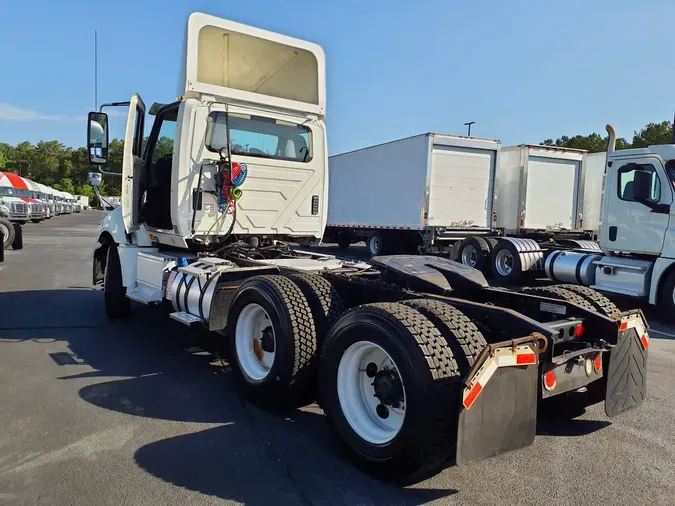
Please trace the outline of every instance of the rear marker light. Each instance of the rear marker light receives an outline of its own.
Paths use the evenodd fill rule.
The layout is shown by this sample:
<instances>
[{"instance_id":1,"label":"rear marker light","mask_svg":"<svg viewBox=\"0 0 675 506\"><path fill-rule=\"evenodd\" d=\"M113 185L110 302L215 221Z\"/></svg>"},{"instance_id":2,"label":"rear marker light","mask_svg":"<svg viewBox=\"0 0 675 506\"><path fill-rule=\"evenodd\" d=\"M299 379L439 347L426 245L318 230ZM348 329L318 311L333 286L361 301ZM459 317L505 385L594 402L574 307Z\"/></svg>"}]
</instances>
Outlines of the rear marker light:
<instances>
[{"instance_id":1,"label":"rear marker light","mask_svg":"<svg viewBox=\"0 0 675 506\"><path fill-rule=\"evenodd\" d=\"M555 374L553 370L550 370L544 374L543 381L544 386L546 390L550 391L554 389L556 385L556 379Z\"/></svg>"},{"instance_id":2,"label":"rear marker light","mask_svg":"<svg viewBox=\"0 0 675 506\"><path fill-rule=\"evenodd\" d=\"M647 333L646 333L642 335L640 339L642 345L644 349L647 349L648 347L648 337Z\"/></svg>"},{"instance_id":3,"label":"rear marker light","mask_svg":"<svg viewBox=\"0 0 675 506\"><path fill-rule=\"evenodd\" d=\"M575 329L575 333L576 337L582 337L584 332L584 329L582 325L580 323Z\"/></svg>"},{"instance_id":4,"label":"rear marker light","mask_svg":"<svg viewBox=\"0 0 675 506\"><path fill-rule=\"evenodd\" d=\"M603 355L599 354L594 358L593 362L593 366L596 373L600 372L602 368L602 356Z\"/></svg>"}]
</instances>

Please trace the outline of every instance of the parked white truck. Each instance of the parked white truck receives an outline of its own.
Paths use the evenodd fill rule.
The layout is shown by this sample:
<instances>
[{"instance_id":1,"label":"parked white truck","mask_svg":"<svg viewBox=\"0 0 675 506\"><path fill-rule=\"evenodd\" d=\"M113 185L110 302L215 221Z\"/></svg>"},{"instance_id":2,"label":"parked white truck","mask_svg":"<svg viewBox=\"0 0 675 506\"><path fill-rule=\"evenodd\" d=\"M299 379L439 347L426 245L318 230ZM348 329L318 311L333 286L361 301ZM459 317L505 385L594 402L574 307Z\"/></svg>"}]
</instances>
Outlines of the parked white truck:
<instances>
[{"instance_id":1,"label":"parked white truck","mask_svg":"<svg viewBox=\"0 0 675 506\"><path fill-rule=\"evenodd\" d=\"M491 288L478 270L433 256L380 256L372 259L375 267L293 249L282 241L311 242L320 240L327 221L328 169L325 117L325 60L323 50L315 44L198 13L188 19L178 102L151 107L155 120L142 153L146 108L138 94L129 100L122 167L122 204L102 219L94 255L93 283L104 285L104 307L110 318L129 315L131 299L142 304L171 304L171 318L185 325L205 327L227 344L233 374L246 396L264 406L293 408L319 398L333 434L356 463L378 477L408 482L420 479L451 461L460 465L528 445L534 440L538 402L554 396L586 404L604 400L609 417L640 405L645 394L648 334L640 311L620 312L595 291L570 297L566 290L535 289L525 292ZM103 111L89 113L88 152L92 164L107 163L108 117ZM172 154L156 157L155 146L163 132L176 130ZM101 185L101 173L90 176L92 186Z\"/></svg>"},{"instance_id":2,"label":"parked white truck","mask_svg":"<svg viewBox=\"0 0 675 506\"><path fill-rule=\"evenodd\" d=\"M675 232L671 226L675 179L675 145L660 145L615 151L616 131L608 124L609 146L607 153L596 154L586 165L596 173L594 191L602 199L602 213L597 218L600 251L571 251L550 249L543 252L546 258L546 273L552 280L583 285L608 293L614 293L642 299L662 307L664 317L675 318ZM597 189L597 182L604 180L603 190Z\"/></svg>"},{"instance_id":3,"label":"parked white truck","mask_svg":"<svg viewBox=\"0 0 675 506\"><path fill-rule=\"evenodd\" d=\"M88 210L89 208L89 197L87 196L79 195L75 195L76 200L79 205L80 210Z\"/></svg>"}]
</instances>

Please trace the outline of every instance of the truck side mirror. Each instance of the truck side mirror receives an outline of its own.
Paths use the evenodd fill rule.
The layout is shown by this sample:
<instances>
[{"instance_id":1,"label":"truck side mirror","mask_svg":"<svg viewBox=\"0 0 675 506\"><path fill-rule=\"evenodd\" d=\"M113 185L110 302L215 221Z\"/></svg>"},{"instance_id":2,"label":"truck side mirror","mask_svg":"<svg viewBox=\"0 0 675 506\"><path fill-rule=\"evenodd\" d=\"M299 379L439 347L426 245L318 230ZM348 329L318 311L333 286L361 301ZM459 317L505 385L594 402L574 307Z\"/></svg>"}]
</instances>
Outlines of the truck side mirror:
<instances>
[{"instance_id":1,"label":"truck side mirror","mask_svg":"<svg viewBox=\"0 0 675 506\"><path fill-rule=\"evenodd\" d=\"M100 173L94 172L90 172L88 175L88 184L92 186L93 187L100 187L102 183L102 174Z\"/></svg>"},{"instance_id":2,"label":"truck side mirror","mask_svg":"<svg viewBox=\"0 0 675 506\"><path fill-rule=\"evenodd\" d=\"M634 174L633 187L633 199L638 202L646 202L650 200L652 195L653 178L654 176L653 172L646 170L636 170Z\"/></svg>"},{"instance_id":3,"label":"truck side mirror","mask_svg":"<svg viewBox=\"0 0 675 506\"><path fill-rule=\"evenodd\" d=\"M88 141L87 146L90 163L100 165L107 163L108 153L108 118L107 114L98 112L90 112L88 115L88 126L87 137Z\"/></svg>"}]
</instances>

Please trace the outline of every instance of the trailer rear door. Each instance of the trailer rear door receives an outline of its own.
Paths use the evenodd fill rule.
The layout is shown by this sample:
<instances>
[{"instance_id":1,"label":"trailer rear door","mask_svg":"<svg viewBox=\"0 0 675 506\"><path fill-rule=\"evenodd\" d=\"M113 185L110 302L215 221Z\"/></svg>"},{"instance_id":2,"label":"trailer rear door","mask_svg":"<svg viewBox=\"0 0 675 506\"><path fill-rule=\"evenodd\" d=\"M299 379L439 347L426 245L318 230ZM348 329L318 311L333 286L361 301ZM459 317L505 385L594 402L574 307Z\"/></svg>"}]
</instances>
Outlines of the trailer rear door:
<instances>
[{"instance_id":1,"label":"trailer rear door","mask_svg":"<svg viewBox=\"0 0 675 506\"><path fill-rule=\"evenodd\" d=\"M471 147L445 145L436 142L432 145L429 187L428 225L440 227L489 227L492 208L492 189L496 160L496 149L486 149Z\"/></svg>"},{"instance_id":2,"label":"trailer rear door","mask_svg":"<svg viewBox=\"0 0 675 506\"><path fill-rule=\"evenodd\" d=\"M521 228L530 229L551 229L560 228L575 229L576 218L574 210L576 205L578 178L580 170L580 161L560 158L540 157L530 155L527 166L526 179L525 218Z\"/></svg>"}]
</instances>

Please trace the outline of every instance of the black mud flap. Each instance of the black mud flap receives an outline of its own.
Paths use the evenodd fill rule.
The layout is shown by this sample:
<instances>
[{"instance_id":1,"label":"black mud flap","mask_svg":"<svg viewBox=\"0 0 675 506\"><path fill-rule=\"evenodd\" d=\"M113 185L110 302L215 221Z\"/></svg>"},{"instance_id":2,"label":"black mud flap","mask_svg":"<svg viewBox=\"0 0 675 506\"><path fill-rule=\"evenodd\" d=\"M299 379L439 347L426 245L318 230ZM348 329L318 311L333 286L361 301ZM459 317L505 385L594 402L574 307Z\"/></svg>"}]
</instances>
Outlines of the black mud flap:
<instances>
[{"instance_id":1,"label":"black mud flap","mask_svg":"<svg viewBox=\"0 0 675 506\"><path fill-rule=\"evenodd\" d=\"M605 402L605 412L609 417L613 417L621 413L635 408L641 405L645 399L646 393L647 347L648 339L646 327L638 324L637 326L619 332L618 343L610 352L607 376L607 386Z\"/></svg>"},{"instance_id":2,"label":"black mud flap","mask_svg":"<svg viewBox=\"0 0 675 506\"><path fill-rule=\"evenodd\" d=\"M528 446L534 442L536 431L538 377L538 365L498 368L469 410L461 408L459 419L456 464L459 466Z\"/></svg>"}]
</instances>

